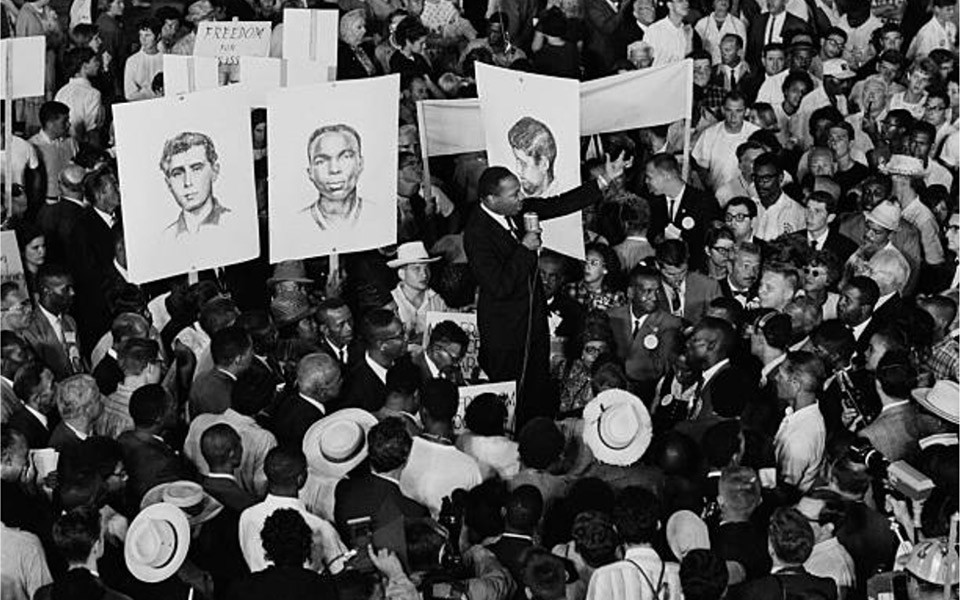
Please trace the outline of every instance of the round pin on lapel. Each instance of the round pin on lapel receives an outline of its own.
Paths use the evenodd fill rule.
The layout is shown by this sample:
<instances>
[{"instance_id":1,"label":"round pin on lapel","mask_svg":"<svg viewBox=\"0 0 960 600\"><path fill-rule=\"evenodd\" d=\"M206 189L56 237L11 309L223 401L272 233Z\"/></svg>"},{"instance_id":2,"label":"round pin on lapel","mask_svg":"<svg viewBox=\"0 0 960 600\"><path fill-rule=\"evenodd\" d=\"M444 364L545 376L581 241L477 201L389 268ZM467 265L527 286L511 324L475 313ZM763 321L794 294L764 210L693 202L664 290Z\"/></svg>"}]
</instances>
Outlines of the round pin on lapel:
<instances>
[{"instance_id":1,"label":"round pin on lapel","mask_svg":"<svg viewBox=\"0 0 960 600\"><path fill-rule=\"evenodd\" d=\"M658 347L659 343L657 336L651 333L645 336L643 340L643 344L645 348L649 350L653 350Z\"/></svg>"}]
</instances>

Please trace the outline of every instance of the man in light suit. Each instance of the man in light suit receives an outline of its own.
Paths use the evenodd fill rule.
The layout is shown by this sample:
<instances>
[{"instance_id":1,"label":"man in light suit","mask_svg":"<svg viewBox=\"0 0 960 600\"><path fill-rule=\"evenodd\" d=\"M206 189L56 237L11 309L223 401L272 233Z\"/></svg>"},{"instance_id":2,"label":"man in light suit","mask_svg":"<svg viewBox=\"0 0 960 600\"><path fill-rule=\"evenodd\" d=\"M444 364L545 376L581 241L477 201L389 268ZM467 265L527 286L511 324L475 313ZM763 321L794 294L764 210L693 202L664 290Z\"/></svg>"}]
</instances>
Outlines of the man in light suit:
<instances>
[{"instance_id":1,"label":"man in light suit","mask_svg":"<svg viewBox=\"0 0 960 600\"><path fill-rule=\"evenodd\" d=\"M645 401L652 400L656 384L669 368L681 350L680 330L682 325L681 320L660 307L659 298L661 287L660 273L655 269L641 264L631 270L628 294L630 301L628 306L612 308L608 311L619 358L624 361L626 373L638 395Z\"/></svg>"},{"instance_id":2,"label":"man in light suit","mask_svg":"<svg viewBox=\"0 0 960 600\"><path fill-rule=\"evenodd\" d=\"M902 351L892 351L886 353L879 361L876 372L876 389L882 404L881 412L874 421L860 431L858 435L866 439L890 461L911 460L919 454L920 449L918 442L920 435L917 422L916 406L910 399L910 390L916 386L916 371L910 363L909 355Z\"/></svg>"},{"instance_id":3,"label":"man in light suit","mask_svg":"<svg viewBox=\"0 0 960 600\"><path fill-rule=\"evenodd\" d=\"M72 307L75 294L72 277L63 268L53 265L44 265L38 274L38 298L37 307L32 320L23 333L24 338L38 356L51 370L58 381L83 370L78 343L77 326L73 318L67 313Z\"/></svg>"},{"instance_id":4,"label":"man in light suit","mask_svg":"<svg viewBox=\"0 0 960 600\"><path fill-rule=\"evenodd\" d=\"M722 295L717 281L704 275L689 270L689 252L686 244L681 240L666 240L657 247L656 259L663 283L660 294L660 304L674 315L682 318L695 325L705 315L711 301Z\"/></svg>"}]
</instances>

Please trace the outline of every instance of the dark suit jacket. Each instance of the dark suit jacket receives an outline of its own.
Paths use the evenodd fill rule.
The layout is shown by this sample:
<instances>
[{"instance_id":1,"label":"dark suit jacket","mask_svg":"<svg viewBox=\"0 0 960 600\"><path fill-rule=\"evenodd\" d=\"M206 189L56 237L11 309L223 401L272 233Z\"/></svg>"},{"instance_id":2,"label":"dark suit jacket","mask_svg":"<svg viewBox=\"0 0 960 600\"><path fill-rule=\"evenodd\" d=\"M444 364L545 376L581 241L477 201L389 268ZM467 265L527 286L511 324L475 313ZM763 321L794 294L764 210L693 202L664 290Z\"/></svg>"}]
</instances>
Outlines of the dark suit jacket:
<instances>
[{"instance_id":1,"label":"dark suit jacket","mask_svg":"<svg viewBox=\"0 0 960 600\"><path fill-rule=\"evenodd\" d=\"M372 517L373 531L399 518L414 519L429 517L429 510L424 506L402 494L398 485L370 473L365 473L361 476L343 479L337 484L335 492L334 517L335 524L344 539L348 539L347 522L352 519L363 517Z\"/></svg>"},{"instance_id":2,"label":"dark suit jacket","mask_svg":"<svg viewBox=\"0 0 960 600\"><path fill-rule=\"evenodd\" d=\"M720 218L720 208L714 197L687 184L680 199L680 205L676 210L676 217L671 221L669 217L667 197L663 196L654 196L650 202L650 225L647 237L652 240L660 239L669 223L673 223L681 232L681 237L688 245L691 269L698 269L704 267L706 255L703 251L705 234L708 227L713 220ZM693 220L693 225L688 229L682 225L688 217Z\"/></svg>"},{"instance_id":3,"label":"dark suit jacket","mask_svg":"<svg viewBox=\"0 0 960 600\"><path fill-rule=\"evenodd\" d=\"M386 399L387 390L385 383L381 380L365 360L361 360L350 372L346 384L346 389L344 395L344 405L350 407L358 407L374 413L382 407Z\"/></svg>"},{"instance_id":4,"label":"dark suit jacket","mask_svg":"<svg viewBox=\"0 0 960 600\"><path fill-rule=\"evenodd\" d=\"M698 418L678 423L675 429L691 437L699 443L706 430L724 418L739 417L747 405L756 401L758 393L758 382L748 369L734 362L729 362L717 371L709 381L701 388L699 396L701 406Z\"/></svg>"},{"instance_id":5,"label":"dark suit jacket","mask_svg":"<svg viewBox=\"0 0 960 600\"><path fill-rule=\"evenodd\" d=\"M7 422L12 414L23 405L13 389L12 384L8 384L6 380L2 380L0 383L0 392L2 392L2 422Z\"/></svg>"},{"instance_id":6,"label":"dark suit jacket","mask_svg":"<svg viewBox=\"0 0 960 600\"><path fill-rule=\"evenodd\" d=\"M373 74L368 73L363 64L350 46L342 41L338 41L337 46L337 57L338 57L336 78L339 80L352 79L359 79L373 76L377 74L376 69L377 62L373 55L368 53L368 57L373 65L375 70Z\"/></svg>"},{"instance_id":7,"label":"dark suit jacket","mask_svg":"<svg viewBox=\"0 0 960 600\"><path fill-rule=\"evenodd\" d=\"M212 478L208 476L203 476L201 480L201 484L205 491L219 501L226 507L232 510L238 514L247 508L259 502L254 496L239 486L235 480L223 478Z\"/></svg>"},{"instance_id":8,"label":"dark suit jacket","mask_svg":"<svg viewBox=\"0 0 960 600\"><path fill-rule=\"evenodd\" d=\"M99 293L103 282L103 274L112 268L114 253L112 231L92 207L88 207L81 214L66 247L66 264L73 276L79 300L76 306L81 338L85 354L91 351L101 336L109 330L112 318L106 298Z\"/></svg>"},{"instance_id":9,"label":"dark suit jacket","mask_svg":"<svg viewBox=\"0 0 960 600\"><path fill-rule=\"evenodd\" d=\"M359 340L355 339L347 345L347 359L345 367L341 362L341 372L345 375L364 359L364 350L363 345ZM339 361L337 353L325 337L321 336L318 346L320 351L328 354L335 359Z\"/></svg>"},{"instance_id":10,"label":"dark suit jacket","mask_svg":"<svg viewBox=\"0 0 960 600\"><path fill-rule=\"evenodd\" d=\"M756 579L769 573L771 566L771 559L767 550L767 538L766 531L760 529L754 524L750 522L728 522L717 526L711 533L710 540L712 549L721 559L739 562L745 568L747 579Z\"/></svg>"},{"instance_id":11,"label":"dark suit jacket","mask_svg":"<svg viewBox=\"0 0 960 600\"><path fill-rule=\"evenodd\" d=\"M125 467L129 477L126 489L131 506L140 506L140 502L144 494L155 485L185 479L194 479L194 472L174 449L164 441L159 440L142 430L134 429L122 433L118 438Z\"/></svg>"},{"instance_id":12,"label":"dark suit jacket","mask_svg":"<svg viewBox=\"0 0 960 600\"><path fill-rule=\"evenodd\" d=\"M74 367L69 357L68 351L56 334L52 326L39 309L36 309L30 323L21 335L33 349L46 366L50 368L57 381L61 380L75 373ZM61 326L65 335L77 335L77 327L75 321L70 315L64 314L61 318Z\"/></svg>"},{"instance_id":13,"label":"dark suit jacket","mask_svg":"<svg viewBox=\"0 0 960 600\"><path fill-rule=\"evenodd\" d=\"M75 449L80 445L82 441L74 432L71 428L67 427L62 421L54 427L50 434L47 445L61 453Z\"/></svg>"},{"instance_id":14,"label":"dark suit jacket","mask_svg":"<svg viewBox=\"0 0 960 600\"><path fill-rule=\"evenodd\" d=\"M694 325L705 315L711 301L722 295L717 281L700 273L690 271L687 276L684 295L683 318ZM660 304L665 310L669 308L670 304L665 291L662 286L658 295Z\"/></svg>"},{"instance_id":15,"label":"dark suit jacket","mask_svg":"<svg viewBox=\"0 0 960 600\"><path fill-rule=\"evenodd\" d=\"M734 294L728 278L723 279L718 281L719 288L722 296L728 298L740 300ZM747 290L746 300L749 304L750 301L758 298L759 278L752 287Z\"/></svg>"},{"instance_id":16,"label":"dark suit jacket","mask_svg":"<svg viewBox=\"0 0 960 600\"><path fill-rule=\"evenodd\" d=\"M847 260L857 249L858 245L852 240L833 229L829 229L827 237L823 245L823 249L829 251L840 260L840 264L845 264ZM809 247L806 231L799 231L787 234L783 237L798 247Z\"/></svg>"},{"instance_id":17,"label":"dark suit jacket","mask_svg":"<svg viewBox=\"0 0 960 600\"><path fill-rule=\"evenodd\" d=\"M189 397L189 411L191 419L200 414L207 413L221 413L232 405L231 397L235 382L230 376L215 367L214 368L198 376L191 386Z\"/></svg>"},{"instance_id":18,"label":"dark suit jacket","mask_svg":"<svg viewBox=\"0 0 960 600\"><path fill-rule=\"evenodd\" d=\"M835 582L828 578L814 576L807 572L802 567L786 568L775 574L734 586L730 589L727 597L731 600L774 600L782 598L803 598L807 600L835 600L837 596L837 588Z\"/></svg>"},{"instance_id":19,"label":"dark suit jacket","mask_svg":"<svg viewBox=\"0 0 960 600\"><path fill-rule=\"evenodd\" d=\"M761 59L763 46L767 43L764 37L770 16L770 13L763 13L754 19L750 19L750 27L747 33L747 60L752 69L762 71ZM781 37L784 45L788 45L791 37L796 33L809 31L807 24L801 19L790 13L786 13L781 31Z\"/></svg>"},{"instance_id":20,"label":"dark suit jacket","mask_svg":"<svg viewBox=\"0 0 960 600\"><path fill-rule=\"evenodd\" d=\"M624 361L626 374L633 381L639 384L640 397L646 401L652 401L654 388L657 382L672 366L674 360L682 348L680 331L682 326L680 319L663 310L658 310L649 314L638 332L633 334L633 319L629 306L611 308L608 312L616 346L618 357ZM645 341L651 334L658 341L654 349L646 348Z\"/></svg>"},{"instance_id":21,"label":"dark suit jacket","mask_svg":"<svg viewBox=\"0 0 960 600\"><path fill-rule=\"evenodd\" d=\"M45 234L46 250L46 261L51 264L69 265L71 258L69 254L76 228L83 218L86 208L70 200L62 199L53 204L44 204L37 213L37 223Z\"/></svg>"},{"instance_id":22,"label":"dark suit jacket","mask_svg":"<svg viewBox=\"0 0 960 600\"><path fill-rule=\"evenodd\" d=\"M505 533L495 542L486 546L497 558L500 563L508 569L516 582L523 582L523 569L522 556L525 551L535 546L533 540L527 537L515 537ZM512 598L526 598L522 588L522 583L517 583L519 588Z\"/></svg>"},{"instance_id":23,"label":"dark suit jacket","mask_svg":"<svg viewBox=\"0 0 960 600\"><path fill-rule=\"evenodd\" d=\"M867 438L877 450L879 450L888 461L911 460L920 452L918 441L921 435L917 422L916 407L909 403L904 405L896 406L887 410L882 410L875 420L859 432L859 436Z\"/></svg>"},{"instance_id":24,"label":"dark suit jacket","mask_svg":"<svg viewBox=\"0 0 960 600\"><path fill-rule=\"evenodd\" d=\"M886 327L895 323L901 316L904 310L904 301L898 292L882 305L874 310L870 321L857 341L857 345L858 353L863 357L867 346L872 335L878 331Z\"/></svg>"},{"instance_id":25,"label":"dark suit jacket","mask_svg":"<svg viewBox=\"0 0 960 600\"><path fill-rule=\"evenodd\" d=\"M464 247L472 273L480 288L477 313L480 338L480 366L493 381L519 380L524 364L525 348L527 357L525 388L542 390L549 389L549 339L545 298L539 274L537 254L525 248L513 234L496 221L479 206L471 215L464 231ZM543 221L574 212L601 200L602 194L595 183L589 183L553 198L543 199L526 199L520 212L536 212ZM553 415L556 399L541 394L527 406L524 391L520 390L518 423L524 422L527 414ZM528 329L530 345L526 349ZM523 231L522 223L518 223L518 230Z\"/></svg>"},{"instance_id":26,"label":"dark suit jacket","mask_svg":"<svg viewBox=\"0 0 960 600\"><path fill-rule=\"evenodd\" d=\"M47 447L51 434L50 430L45 426L25 407L22 406L11 415L8 425L25 435L29 448L34 449Z\"/></svg>"},{"instance_id":27,"label":"dark suit jacket","mask_svg":"<svg viewBox=\"0 0 960 600\"><path fill-rule=\"evenodd\" d=\"M584 0L584 17L588 39L583 50L584 58L587 68L588 76L596 77L610 74L613 65L616 60L624 56L624 47L621 43L622 38L620 34L625 20L633 18L631 14L625 11L629 7L627 1L622 5L619 11L615 11L606 0Z\"/></svg>"},{"instance_id":28,"label":"dark suit jacket","mask_svg":"<svg viewBox=\"0 0 960 600\"><path fill-rule=\"evenodd\" d=\"M311 425L330 413L323 413L313 405L301 398L298 392L295 390L280 400L279 405L273 419L273 425L272 430L276 437L279 445L297 448L301 448L304 435Z\"/></svg>"},{"instance_id":29,"label":"dark suit jacket","mask_svg":"<svg viewBox=\"0 0 960 600\"><path fill-rule=\"evenodd\" d=\"M94 598L101 600L132 600L128 596L113 590L104 585L100 579L85 568L76 568L69 570L66 574L53 583L42 586L35 593L34 600L52 600L53 598L74 597L80 596L81 592L89 594L81 597Z\"/></svg>"}]
</instances>

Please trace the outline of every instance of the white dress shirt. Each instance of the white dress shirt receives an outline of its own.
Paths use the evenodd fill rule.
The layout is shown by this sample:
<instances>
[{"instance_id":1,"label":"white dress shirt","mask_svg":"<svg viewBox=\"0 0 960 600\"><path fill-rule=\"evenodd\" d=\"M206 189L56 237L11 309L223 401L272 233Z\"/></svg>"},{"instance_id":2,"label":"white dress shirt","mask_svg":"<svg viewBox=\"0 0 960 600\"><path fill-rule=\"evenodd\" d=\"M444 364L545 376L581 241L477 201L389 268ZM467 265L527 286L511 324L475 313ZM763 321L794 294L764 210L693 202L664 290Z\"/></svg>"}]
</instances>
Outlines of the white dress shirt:
<instances>
[{"instance_id":1,"label":"white dress shirt","mask_svg":"<svg viewBox=\"0 0 960 600\"><path fill-rule=\"evenodd\" d=\"M378 364L375 360L372 359L369 353L365 353L365 361L373 371L376 376L386 385L387 369Z\"/></svg>"},{"instance_id":2,"label":"white dress shirt","mask_svg":"<svg viewBox=\"0 0 960 600\"><path fill-rule=\"evenodd\" d=\"M267 568L268 564L262 544L261 534L265 520L278 509L293 509L300 513L313 533L313 549L309 567L321 573L328 569L335 574L343 569L343 555L347 549L333 525L321 518L307 511L302 501L298 498L283 497L268 494L262 502L248 508L241 513L239 520L239 539L242 553L251 572L257 572Z\"/></svg>"},{"instance_id":3,"label":"white dress shirt","mask_svg":"<svg viewBox=\"0 0 960 600\"><path fill-rule=\"evenodd\" d=\"M940 238L940 229L935 217L928 207L921 202L918 195L902 209L902 218L912 224L919 230L924 262L929 265L935 265L942 264L944 260L944 253Z\"/></svg>"},{"instance_id":4,"label":"white dress shirt","mask_svg":"<svg viewBox=\"0 0 960 600\"><path fill-rule=\"evenodd\" d=\"M429 508L434 517L439 515L442 499L458 488L469 490L481 483L482 477L476 460L453 446L429 441L421 437L414 438L408 461L402 472L400 483L403 494Z\"/></svg>"},{"instance_id":5,"label":"white dress shirt","mask_svg":"<svg viewBox=\"0 0 960 600\"><path fill-rule=\"evenodd\" d=\"M735 34L740 36L745 45L747 40L746 28L743 22L737 17L728 13L719 26L717 20L712 13L700 19L696 24L694 29L701 39L704 47L711 55L713 64L721 63L720 43L723 37L728 34Z\"/></svg>"},{"instance_id":6,"label":"white dress shirt","mask_svg":"<svg viewBox=\"0 0 960 600\"><path fill-rule=\"evenodd\" d=\"M101 92L94 87L86 77L73 77L56 93L55 100L68 106L70 110L69 114L71 129L71 135L78 140L83 139L85 133L95 131L103 124L103 108L101 96Z\"/></svg>"},{"instance_id":7,"label":"white dress shirt","mask_svg":"<svg viewBox=\"0 0 960 600\"><path fill-rule=\"evenodd\" d=\"M689 52L692 41L692 29L687 25L682 24L678 27L668 17L664 17L651 25L645 34L643 41L652 47L653 57L653 66L661 66L682 61Z\"/></svg>"},{"instance_id":8,"label":"white dress shirt","mask_svg":"<svg viewBox=\"0 0 960 600\"><path fill-rule=\"evenodd\" d=\"M757 131L759 127L745 120L739 132L729 132L724 121L722 121L709 127L701 134L693 148L692 155L699 165L709 171L709 186L711 190L716 190L739 173L739 162L736 155L736 150L739 145L747 141L750 135Z\"/></svg>"},{"instance_id":9,"label":"white dress shirt","mask_svg":"<svg viewBox=\"0 0 960 600\"><path fill-rule=\"evenodd\" d=\"M782 192L780 198L772 205L760 211L754 236L764 241L771 241L786 233L805 230L806 218L804 207Z\"/></svg>"},{"instance_id":10,"label":"white dress shirt","mask_svg":"<svg viewBox=\"0 0 960 600\"><path fill-rule=\"evenodd\" d=\"M817 402L784 416L775 438L775 453L779 470L784 482L795 486L804 493L810 488L819 472L823 457L826 435L825 423Z\"/></svg>"}]
</instances>

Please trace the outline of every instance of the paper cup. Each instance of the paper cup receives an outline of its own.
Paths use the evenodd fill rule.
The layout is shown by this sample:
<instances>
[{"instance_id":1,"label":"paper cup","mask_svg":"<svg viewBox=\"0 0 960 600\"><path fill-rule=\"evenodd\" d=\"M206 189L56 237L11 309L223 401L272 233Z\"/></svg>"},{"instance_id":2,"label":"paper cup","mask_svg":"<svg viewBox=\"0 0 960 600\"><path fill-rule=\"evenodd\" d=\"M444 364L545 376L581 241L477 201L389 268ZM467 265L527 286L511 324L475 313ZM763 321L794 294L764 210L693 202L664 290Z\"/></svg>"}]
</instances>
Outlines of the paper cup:
<instances>
[{"instance_id":1,"label":"paper cup","mask_svg":"<svg viewBox=\"0 0 960 600\"><path fill-rule=\"evenodd\" d=\"M59 454L55 449L49 448L31 450L32 460L37 472L37 476L39 480L43 480L47 475L56 470L58 462Z\"/></svg>"}]
</instances>

